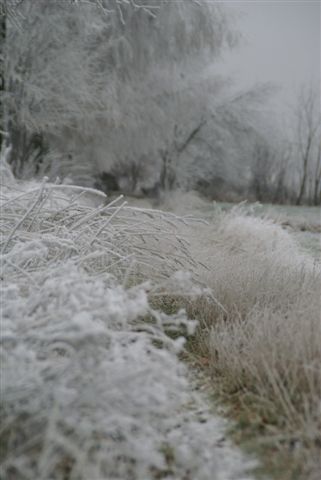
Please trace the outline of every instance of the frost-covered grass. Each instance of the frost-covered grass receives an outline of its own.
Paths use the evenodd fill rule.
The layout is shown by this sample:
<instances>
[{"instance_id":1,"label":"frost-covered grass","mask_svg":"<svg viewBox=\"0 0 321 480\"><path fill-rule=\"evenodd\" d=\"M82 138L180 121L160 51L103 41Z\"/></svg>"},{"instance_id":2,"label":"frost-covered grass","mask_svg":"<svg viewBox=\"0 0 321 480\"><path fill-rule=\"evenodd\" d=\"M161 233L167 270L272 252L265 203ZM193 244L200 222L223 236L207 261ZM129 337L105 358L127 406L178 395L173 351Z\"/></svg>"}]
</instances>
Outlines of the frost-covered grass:
<instances>
[{"instance_id":1,"label":"frost-covered grass","mask_svg":"<svg viewBox=\"0 0 321 480\"><path fill-rule=\"evenodd\" d=\"M215 418L200 418L199 411L205 407L190 389L186 368L179 359L186 337L192 333L188 348L212 376L214 391L220 390L242 425L241 440L247 437L266 454L265 465L272 464L277 479L318 479L320 463L321 322L321 285L320 262L306 253L292 235L274 219L260 218L243 206L211 215L209 223L188 216L182 217L136 204L129 206L120 198L108 203L102 193L70 186L17 183L5 169L6 186L1 189L1 266L3 303L1 345L2 388L1 425L1 476L10 479L176 479L195 480L241 478L244 466L238 453L229 448L225 451L217 447L223 428ZM190 194L179 211L187 215L187 205L205 208L201 200ZM185 316L182 306L187 307L189 316L199 321L199 327ZM167 207L174 211L178 198L167 200Z\"/></svg>"},{"instance_id":2,"label":"frost-covered grass","mask_svg":"<svg viewBox=\"0 0 321 480\"><path fill-rule=\"evenodd\" d=\"M187 273L177 272L182 267L196 270L185 235L190 225L172 214L125 206L121 198L107 205L100 193L69 186L16 183L6 168L1 194L1 342L0 477L10 480L76 480L128 480L171 479L202 480L248 478L242 473L249 464L245 463L240 453L228 446L219 446L224 430L220 421L206 413L206 408L189 384L186 368L179 359L186 336L194 332L196 323L187 319L183 310L169 316L152 308L149 298L164 298L169 294L194 296L202 292ZM88 200L102 206L88 207ZM195 222L193 229L203 224Z\"/></svg>"},{"instance_id":3,"label":"frost-covered grass","mask_svg":"<svg viewBox=\"0 0 321 480\"><path fill-rule=\"evenodd\" d=\"M201 322L192 349L202 365L208 366L216 389L220 388L224 398L233 408L234 415L242 429L238 436L242 440L249 437L251 445L261 452L267 468L279 479L318 479L320 474L321 418L321 274L320 261L307 254L291 234L273 221L254 217L239 207L228 213L222 213L213 218L211 226L190 235L192 255L199 265L205 264L206 268L198 269L203 282L210 288L216 300L211 302L203 298L190 302L188 311Z\"/></svg>"},{"instance_id":4,"label":"frost-covered grass","mask_svg":"<svg viewBox=\"0 0 321 480\"><path fill-rule=\"evenodd\" d=\"M320 207L306 206L280 205L258 204L245 204L243 208L253 215L260 218L265 218L272 221L277 224L280 225L296 238L305 251L311 254L316 258L321 258L321 212ZM221 203L210 207L208 205L202 208L202 213L206 216L212 216L216 209L221 209L228 211L233 208L233 204L225 204Z\"/></svg>"},{"instance_id":5,"label":"frost-covered grass","mask_svg":"<svg viewBox=\"0 0 321 480\"><path fill-rule=\"evenodd\" d=\"M211 292L207 296L189 301L187 305L189 316L199 319L200 325L190 347L199 365L206 368L212 379L214 391L219 391L238 421L235 437L261 453L266 472L272 473L278 480L317 479L321 470L321 403L321 252L310 246L297 235L316 235L316 242L320 242L319 227L319 213L316 209L291 207L276 209L259 205L223 206L210 206L191 193L180 197L177 193L175 198L167 199L164 206L172 211L182 211L188 204L194 215L199 211L208 221L208 225L201 225L196 229L186 226L185 236L189 239L189 253L197 265L193 275ZM182 304L182 298L165 298L163 308L173 312Z\"/></svg>"},{"instance_id":6,"label":"frost-covered grass","mask_svg":"<svg viewBox=\"0 0 321 480\"><path fill-rule=\"evenodd\" d=\"M243 204L234 208L230 205L210 205L193 193L177 194L165 199L164 206L174 212L199 214L208 220L208 225L200 225L197 229L184 225L185 237L189 239L189 253L197 265L193 271L194 277L208 289L208 295L188 302L188 314L200 321L200 327L190 345L199 365L210 373L215 391L219 389L239 423L235 431L237 440L245 441L261 453L265 468L278 479L317 479L321 470L320 460L321 430L321 288L320 225L320 211L314 208L279 207ZM174 312L182 303L182 298L163 299L163 308ZM308 244L309 235L313 235L314 244Z\"/></svg>"}]
</instances>

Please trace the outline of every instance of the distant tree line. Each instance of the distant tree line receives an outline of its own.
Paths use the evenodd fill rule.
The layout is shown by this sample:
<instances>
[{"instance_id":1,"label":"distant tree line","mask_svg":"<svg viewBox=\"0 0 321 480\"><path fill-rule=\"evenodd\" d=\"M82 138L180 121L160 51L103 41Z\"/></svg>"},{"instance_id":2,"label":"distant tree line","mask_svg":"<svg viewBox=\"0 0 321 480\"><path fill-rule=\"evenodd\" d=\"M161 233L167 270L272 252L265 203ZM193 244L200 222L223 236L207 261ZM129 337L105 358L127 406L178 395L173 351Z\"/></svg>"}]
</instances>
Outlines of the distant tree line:
<instances>
[{"instance_id":1,"label":"distant tree line","mask_svg":"<svg viewBox=\"0 0 321 480\"><path fill-rule=\"evenodd\" d=\"M211 198L222 200L241 200L246 198L267 202L320 204L320 133L316 93L306 90L299 99L296 138L291 141L273 137L261 110L272 87L257 85L245 92L234 93L232 79L220 77L215 70L215 62L228 49L237 44L238 38L231 18L220 4L203 1L129 0L0 0L1 11L0 26L1 43L0 58L1 75L0 80L0 137L2 150L10 148L9 162L15 175L20 178L48 175L53 181L58 175L61 179L84 185L94 185L108 192L120 191L137 196L156 196L173 189L196 189Z\"/></svg>"}]
</instances>

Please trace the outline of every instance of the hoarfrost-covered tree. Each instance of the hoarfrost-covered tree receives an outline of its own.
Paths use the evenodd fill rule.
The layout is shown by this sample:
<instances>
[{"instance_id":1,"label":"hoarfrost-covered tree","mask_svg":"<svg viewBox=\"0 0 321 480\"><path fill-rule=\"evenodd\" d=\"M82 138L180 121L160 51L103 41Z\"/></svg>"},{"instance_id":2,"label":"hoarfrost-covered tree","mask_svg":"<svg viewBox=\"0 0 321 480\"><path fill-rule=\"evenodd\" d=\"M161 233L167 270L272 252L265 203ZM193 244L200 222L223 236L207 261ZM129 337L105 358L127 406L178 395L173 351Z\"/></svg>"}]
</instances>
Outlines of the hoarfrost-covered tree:
<instances>
[{"instance_id":1,"label":"hoarfrost-covered tree","mask_svg":"<svg viewBox=\"0 0 321 480\"><path fill-rule=\"evenodd\" d=\"M208 118L206 124L189 149L188 170L192 188L197 188L210 197L220 200L228 199L233 200L242 199L248 196L250 186L256 176L255 153L255 147L258 143L262 144L268 144L266 137L269 123L262 113L262 107L273 91L271 84L258 84L244 91L232 91L233 85L228 85L217 95L210 99L207 106ZM197 161L197 168L195 168L195 157ZM182 164L182 170L186 174Z\"/></svg>"},{"instance_id":2,"label":"hoarfrost-covered tree","mask_svg":"<svg viewBox=\"0 0 321 480\"><path fill-rule=\"evenodd\" d=\"M149 157L149 169L153 171L155 163L173 156L171 150L176 144L179 151L201 120L195 110L201 111L200 97L203 90L196 72L202 72L205 65L235 41L225 13L219 5L193 1L171 2L166 0L136 1L100 0L71 2L22 0L14 3L14 19L5 17L4 67L6 88L2 95L6 121L5 129L13 146L11 158L16 175L25 175L26 165L39 165L48 148L53 159L55 153L60 162L50 161L59 167L50 174L59 173L62 167L95 171L96 166L102 171L123 165L134 165L132 172L138 172ZM173 111L181 113L181 118L174 118ZM179 131L181 140L174 138Z\"/></svg>"},{"instance_id":3,"label":"hoarfrost-covered tree","mask_svg":"<svg viewBox=\"0 0 321 480\"><path fill-rule=\"evenodd\" d=\"M52 180L58 176L77 184L98 186L107 191L118 189L137 195L156 194L161 190L197 188L211 196L218 197L225 191L246 191L253 169L251 161L260 111L257 105L264 101L265 89L258 86L232 96L230 92L230 80L217 76L214 61L238 40L230 18L220 4L194 1L174 2L166 0L135 1L119 0L38 1L24 0L12 2L1 0L8 14L3 17L3 51L1 57L4 69L1 97L3 101L2 130L12 148L10 158L14 173L20 177L47 174Z\"/></svg>"},{"instance_id":4,"label":"hoarfrost-covered tree","mask_svg":"<svg viewBox=\"0 0 321 480\"><path fill-rule=\"evenodd\" d=\"M12 145L12 161L15 174L22 176L28 162L37 167L45 152L50 135L60 136L64 129L74 128L77 123L83 123L83 128L88 129L93 115L97 116L105 106L100 103L97 95L101 84L101 78L93 75L93 67L89 53L93 37L103 26L99 15L94 14L94 6L86 8L73 8L70 2L23 0L15 3L5 2L6 13L11 5L11 15L3 17L6 24L6 34L3 57L5 86L3 98L5 124L4 128Z\"/></svg>"},{"instance_id":5,"label":"hoarfrost-covered tree","mask_svg":"<svg viewBox=\"0 0 321 480\"><path fill-rule=\"evenodd\" d=\"M179 185L178 170L179 158L189 142L204 123L208 102L218 82L206 69L224 49L235 41L226 16L221 8L216 5L191 1L179 2L156 1L152 3L155 8L156 15L152 15L142 10L129 9L124 16L124 25L114 33L115 42L108 51L117 71L118 84L117 95L118 115L117 120L111 129L101 127L101 138L95 138L99 146L95 150L100 170L111 172L123 185L123 189L132 193L154 189L156 184L165 189ZM100 47L101 51L107 47L101 42ZM117 65L115 58L121 60Z\"/></svg>"}]
</instances>

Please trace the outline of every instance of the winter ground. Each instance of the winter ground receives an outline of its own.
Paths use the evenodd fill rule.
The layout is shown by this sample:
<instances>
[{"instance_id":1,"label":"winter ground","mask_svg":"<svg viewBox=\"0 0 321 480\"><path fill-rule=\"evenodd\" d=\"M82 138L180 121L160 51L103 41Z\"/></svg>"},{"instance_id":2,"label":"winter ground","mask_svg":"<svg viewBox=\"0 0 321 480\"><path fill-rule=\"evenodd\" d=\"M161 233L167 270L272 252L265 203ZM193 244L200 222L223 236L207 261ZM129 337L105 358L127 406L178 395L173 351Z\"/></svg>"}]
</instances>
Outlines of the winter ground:
<instances>
[{"instance_id":1,"label":"winter ground","mask_svg":"<svg viewBox=\"0 0 321 480\"><path fill-rule=\"evenodd\" d=\"M201 200L188 195L182 201L169 197L161 207L172 212L145 209L146 205L126 205L121 198L108 203L101 193L69 186L17 183L5 169L1 193L2 319L1 352L2 381L1 436L1 476L9 480L32 479L102 479L241 480L250 478L249 470L255 464L226 439L227 423L213 409L205 393L195 387L194 378L180 358L186 338L194 334L197 320L207 323L205 349L215 374L229 376L233 387L253 377L271 390L262 388L259 394L274 405L298 437L317 438L316 414L318 380L314 373L319 350L318 305L314 288L319 282L317 261L300 249L289 234L273 221L255 218L240 210L214 215ZM279 386L279 367L290 383L296 378L295 388L306 389L304 420L299 408ZM172 297L181 301L196 320L189 320L184 310L163 308ZM209 224L194 216L207 207ZM304 325L294 313L305 316ZM265 372L267 358L273 367ZM310 471L315 471L314 454ZM243 316L244 324L234 320ZM284 427L284 436L290 435Z\"/></svg>"}]
</instances>

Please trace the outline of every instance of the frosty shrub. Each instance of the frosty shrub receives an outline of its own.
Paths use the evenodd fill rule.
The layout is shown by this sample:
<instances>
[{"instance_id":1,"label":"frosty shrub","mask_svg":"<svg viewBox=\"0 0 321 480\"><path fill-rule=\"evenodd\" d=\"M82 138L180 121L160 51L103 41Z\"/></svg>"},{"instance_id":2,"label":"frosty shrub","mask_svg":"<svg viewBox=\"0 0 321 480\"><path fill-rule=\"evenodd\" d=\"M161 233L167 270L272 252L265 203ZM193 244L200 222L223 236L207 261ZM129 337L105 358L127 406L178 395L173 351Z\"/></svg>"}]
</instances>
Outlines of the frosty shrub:
<instances>
[{"instance_id":1,"label":"frosty shrub","mask_svg":"<svg viewBox=\"0 0 321 480\"><path fill-rule=\"evenodd\" d=\"M199 413L203 406L191 391L187 381L186 369L176 356L184 346L184 335L194 333L196 322L187 319L183 309L170 316L150 307L148 295L165 295L167 289L178 294L199 293L187 273L177 272L179 265L193 264L188 252L186 240L179 234L179 220L173 214L127 207L120 199L107 204L103 193L67 186L30 183L17 184L8 174L8 183L1 190L1 235L2 308L1 363L2 374L1 393L1 454L0 477L8 479L70 480L135 479L222 479L229 472L231 479L240 466L241 458L234 454L232 462L221 461L222 452L215 445L222 429L214 418L203 421ZM89 201L103 204L97 207L88 206ZM141 283L148 273L152 280Z\"/></svg>"}]
</instances>

